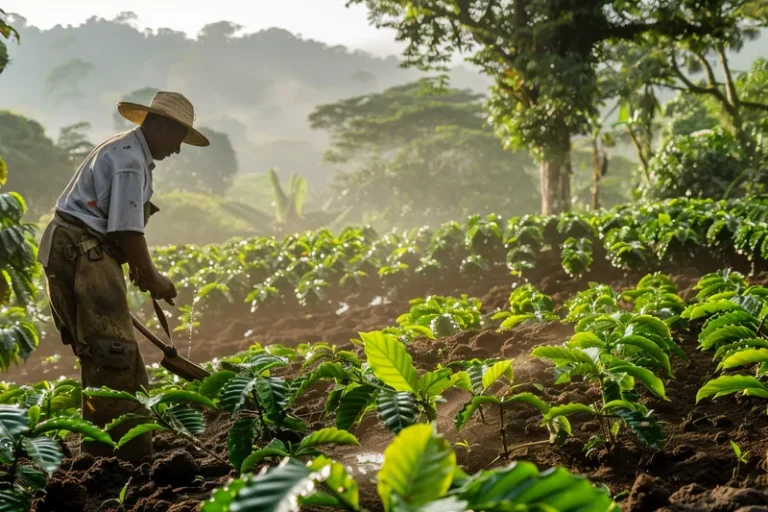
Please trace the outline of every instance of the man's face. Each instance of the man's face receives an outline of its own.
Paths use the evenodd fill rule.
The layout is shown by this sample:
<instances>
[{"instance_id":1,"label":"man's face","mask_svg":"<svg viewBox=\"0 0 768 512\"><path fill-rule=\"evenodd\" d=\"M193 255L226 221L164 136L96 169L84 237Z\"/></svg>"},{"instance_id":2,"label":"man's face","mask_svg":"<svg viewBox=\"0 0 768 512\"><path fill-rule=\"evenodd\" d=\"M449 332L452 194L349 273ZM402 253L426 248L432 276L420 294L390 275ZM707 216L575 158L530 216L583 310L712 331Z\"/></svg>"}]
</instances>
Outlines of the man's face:
<instances>
[{"instance_id":1,"label":"man's face","mask_svg":"<svg viewBox=\"0 0 768 512\"><path fill-rule=\"evenodd\" d=\"M163 119L159 124L158 129L157 146L155 149L158 154L153 156L155 160L162 160L167 157L180 152L181 146L188 133L188 129L175 121Z\"/></svg>"}]
</instances>

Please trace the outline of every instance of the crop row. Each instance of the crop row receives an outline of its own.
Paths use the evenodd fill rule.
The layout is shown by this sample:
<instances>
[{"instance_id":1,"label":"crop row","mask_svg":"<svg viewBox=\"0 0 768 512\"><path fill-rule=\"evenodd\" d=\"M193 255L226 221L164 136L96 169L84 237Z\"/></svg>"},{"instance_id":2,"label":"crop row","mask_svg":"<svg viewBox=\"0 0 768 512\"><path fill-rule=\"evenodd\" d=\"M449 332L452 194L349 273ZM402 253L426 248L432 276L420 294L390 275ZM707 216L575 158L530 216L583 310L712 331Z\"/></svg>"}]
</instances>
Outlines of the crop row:
<instances>
[{"instance_id":1,"label":"crop row","mask_svg":"<svg viewBox=\"0 0 768 512\"><path fill-rule=\"evenodd\" d=\"M249 305L252 310L272 306L286 307L305 306L336 309L343 304L368 304L377 298L411 294L411 290L438 289L443 282L454 288L458 284L510 273L526 273L542 261L542 255L556 254L568 275L583 275L602 259L619 268L641 271L658 270L666 263L683 260L704 253L728 257L738 254L752 261L767 259L768 253L768 201L758 198L733 202L679 199L649 205L624 206L605 211L547 217L531 215L504 220L496 215L470 217L465 223L450 222L435 230L424 228L379 235L369 228L348 228L336 235L327 230L296 234L283 239L255 238L207 246L173 246L154 250L159 266L180 286L182 309L179 330L197 326L202 314L233 304Z\"/></svg>"},{"instance_id":2,"label":"crop row","mask_svg":"<svg viewBox=\"0 0 768 512\"><path fill-rule=\"evenodd\" d=\"M646 404L650 400L668 400L663 380L674 378L672 359L687 359L672 333L688 329L698 331L701 350L713 350L723 374L702 386L698 399L738 392L768 399L765 377L768 369L768 341L761 331L768 308L768 288L748 285L741 273L724 271L705 276L696 287L698 293L693 303L685 304L667 275L650 273L633 289L619 293L604 285L592 284L558 310L552 300L528 284L511 293L508 310L484 317L475 298L428 297L416 300L394 328L361 334L354 351L323 343L294 347L254 345L246 352L206 365L213 373L203 381L184 382L154 367L151 390L136 395L105 389L81 389L76 381L66 379L29 386L0 385L0 425L3 498L25 510L34 494L45 486L45 475L55 470L63 457L54 436L72 432L118 447L147 431L167 431L204 450L198 436L206 430L201 409L216 408L233 415L226 455L208 452L243 475L213 497L204 510L255 510L255 503L279 503L296 497L300 489L315 489L301 498L308 506L321 504L359 511L355 480L321 451L330 445L359 443L349 430L372 413L396 436L379 474L379 492L387 510L412 510L438 498L443 506L458 501L475 510L498 510L512 494L525 503L513 485L497 496L482 496L474 492L504 480L550 485L581 500L599 499L607 511L613 506L608 495L561 470L539 474L531 465L517 464L469 476L457 468L452 448L434 429L441 396L451 387L467 394L466 402L454 419L457 431L474 421L487 422L489 415L498 416L502 456L510 453L504 422L506 410L516 404L537 410L552 443L560 444L571 435L570 416L579 415L595 418L596 430L583 449L614 448L623 428L653 450L659 447L665 433ZM565 385L578 378L591 382L601 390L598 402L551 404L535 392L514 392L523 384L542 390L540 383L516 383L513 359L456 361L428 372L418 372L407 347L415 337L435 338L466 329L479 329L493 325L503 330L538 322L562 321L574 325L574 335L561 346L536 347L530 355L553 362L555 385ZM137 401L145 406L147 414L120 417L101 430L78 417L82 395ZM332 385L324 407L334 425L312 432L292 411L305 392L321 380ZM128 420L139 423L117 441L106 433ZM521 495L558 504L558 495ZM279 463L256 477L250 472L266 463ZM420 490L401 482L423 480L431 483ZM757 365L754 374L733 374L733 370ZM20 463L25 456L34 461L36 468Z\"/></svg>"}]
</instances>

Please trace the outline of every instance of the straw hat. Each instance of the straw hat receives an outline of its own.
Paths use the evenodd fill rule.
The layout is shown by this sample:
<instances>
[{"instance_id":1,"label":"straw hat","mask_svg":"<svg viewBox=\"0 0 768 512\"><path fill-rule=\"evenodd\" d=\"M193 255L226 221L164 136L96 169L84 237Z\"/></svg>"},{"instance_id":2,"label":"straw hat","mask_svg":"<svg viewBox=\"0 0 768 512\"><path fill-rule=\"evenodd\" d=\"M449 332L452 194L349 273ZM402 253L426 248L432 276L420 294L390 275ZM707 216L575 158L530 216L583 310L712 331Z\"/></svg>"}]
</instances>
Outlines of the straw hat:
<instances>
[{"instance_id":1,"label":"straw hat","mask_svg":"<svg viewBox=\"0 0 768 512\"><path fill-rule=\"evenodd\" d=\"M128 102L117 102L117 111L127 120L136 124L141 124L149 112L169 118L185 126L189 131L187 136L183 142L195 146L209 146L209 141L205 136L193 128L193 122L195 117L194 108L189 100L183 95L179 93L166 91L158 91L151 101L149 106Z\"/></svg>"}]
</instances>

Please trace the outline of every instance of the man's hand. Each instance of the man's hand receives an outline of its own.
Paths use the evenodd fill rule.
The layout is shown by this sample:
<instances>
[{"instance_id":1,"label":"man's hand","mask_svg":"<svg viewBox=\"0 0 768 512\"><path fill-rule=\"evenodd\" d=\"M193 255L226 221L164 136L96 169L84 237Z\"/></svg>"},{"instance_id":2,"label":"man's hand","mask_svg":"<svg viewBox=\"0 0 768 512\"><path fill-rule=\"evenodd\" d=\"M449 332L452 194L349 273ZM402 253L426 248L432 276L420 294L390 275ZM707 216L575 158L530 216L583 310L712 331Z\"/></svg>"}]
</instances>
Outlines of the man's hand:
<instances>
[{"instance_id":1,"label":"man's hand","mask_svg":"<svg viewBox=\"0 0 768 512\"><path fill-rule=\"evenodd\" d=\"M177 296L177 292L174 283L165 276L156 271L147 276L144 275L134 267L130 265L130 272L129 274L131 282L139 288L143 292L149 292L156 300L165 300L170 302Z\"/></svg>"},{"instance_id":2,"label":"man's hand","mask_svg":"<svg viewBox=\"0 0 768 512\"><path fill-rule=\"evenodd\" d=\"M157 300L171 301L178 295L172 281L157 271L151 259L143 233L122 231L109 234L110 239L117 243L124 254L130 266L129 279L144 292L148 292Z\"/></svg>"}]
</instances>

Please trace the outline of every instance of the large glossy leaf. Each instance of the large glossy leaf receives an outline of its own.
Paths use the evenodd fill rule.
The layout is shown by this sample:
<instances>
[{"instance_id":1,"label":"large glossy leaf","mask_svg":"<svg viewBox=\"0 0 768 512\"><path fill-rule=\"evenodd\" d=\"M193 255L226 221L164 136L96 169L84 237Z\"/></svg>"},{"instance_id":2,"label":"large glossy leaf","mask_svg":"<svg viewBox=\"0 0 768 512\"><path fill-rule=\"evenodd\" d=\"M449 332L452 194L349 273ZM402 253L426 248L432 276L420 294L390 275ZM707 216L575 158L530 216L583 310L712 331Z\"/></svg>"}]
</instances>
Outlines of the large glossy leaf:
<instances>
[{"instance_id":1,"label":"large glossy leaf","mask_svg":"<svg viewBox=\"0 0 768 512\"><path fill-rule=\"evenodd\" d=\"M33 430L33 434L37 436L52 431L64 431L75 432L91 439L105 444L114 445L113 441L108 433L92 424L91 422L78 418L54 418L38 424Z\"/></svg>"},{"instance_id":2,"label":"large glossy leaf","mask_svg":"<svg viewBox=\"0 0 768 512\"><path fill-rule=\"evenodd\" d=\"M354 388L342 396L336 414L336 427L342 430L347 430L355 424L368 406L376 390L371 386L364 385Z\"/></svg>"},{"instance_id":3,"label":"large glossy leaf","mask_svg":"<svg viewBox=\"0 0 768 512\"><path fill-rule=\"evenodd\" d=\"M721 366L725 369L729 369L752 364L761 363L768 361L768 349L758 348L760 349L747 349L739 351L730 355L722 361Z\"/></svg>"},{"instance_id":4,"label":"large glossy leaf","mask_svg":"<svg viewBox=\"0 0 768 512\"><path fill-rule=\"evenodd\" d=\"M614 374L625 373L637 379L650 391L655 395L667 401L670 401L666 396L663 382L650 371L644 368L635 365L627 364L615 366L610 368L610 372Z\"/></svg>"},{"instance_id":5,"label":"large glossy leaf","mask_svg":"<svg viewBox=\"0 0 768 512\"><path fill-rule=\"evenodd\" d=\"M709 350L721 344L734 342L743 339L747 339L756 337L755 329L749 326L741 325L728 325L712 331L705 337L700 337L699 343L703 350Z\"/></svg>"},{"instance_id":6,"label":"large glossy leaf","mask_svg":"<svg viewBox=\"0 0 768 512\"><path fill-rule=\"evenodd\" d=\"M661 448L661 444L664 439L664 434L662 429L654 417L637 410L626 408L618 408L611 411L616 415L623 419L632 431L647 445L652 448L657 449Z\"/></svg>"},{"instance_id":7,"label":"large glossy leaf","mask_svg":"<svg viewBox=\"0 0 768 512\"><path fill-rule=\"evenodd\" d=\"M316 474L302 464L285 459L280 465L254 477L247 477L244 484L237 493L231 496L227 494L214 495L212 501L205 504L202 512L286 512L298 509L299 497L313 492L315 485L313 478Z\"/></svg>"},{"instance_id":8,"label":"large glossy leaf","mask_svg":"<svg viewBox=\"0 0 768 512\"><path fill-rule=\"evenodd\" d=\"M215 409L215 404L208 398L197 393L181 390L172 390L163 392L160 394L152 398L159 404L194 403Z\"/></svg>"},{"instance_id":9,"label":"large glossy leaf","mask_svg":"<svg viewBox=\"0 0 768 512\"><path fill-rule=\"evenodd\" d=\"M0 439L5 438L16 440L21 435L29 431L29 422L26 410L13 406L5 406L0 406Z\"/></svg>"},{"instance_id":10,"label":"large glossy leaf","mask_svg":"<svg viewBox=\"0 0 768 512\"><path fill-rule=\"evenodd\" d=\"M617 343L632 346L639 348L645 352L651 357L658 362L668 376L672 375L671 367L668 355L655 343L647 338L635 335L629 335L621 338Z\"/></svg>"},{"instance_id":11,"label":"large glossy leaf","mask_svg":"<svg viewBox=\"0 0 768 512\"><path fill-rule=\"evenodd\" d=\"M246 376L237 376L229 380L223 387L220 394L220 404L221 408L233 414L242 408L247 398L251 393L257 384L258 378Z\"/></svg>"},{"instance_id":12,"label":"large glossy leaf","mask_svg":"<svg viewBox=\"0 0 768 512\"><path fill-rule=\"evenodd\" d=\"M487 390L494 382L504 376L511 382L514 378L514 376L512 368L513 360L503 360L495 363L484 371L482 379L483 390Z\"/></svg>"},{"instance_id":13,"label":"large glossy leaf","mask_svg":"<svg viewBox=\"0 0 768 512\"><path fill-rule=\"evenodd\" d=\"M201 395L212 400L218 398L220 393L223 388L232 378L236 377L237 373L227 370L223 370L214 373L205 378L201 383L198 392Z\"/></svg>"},{"instance_id":14,"label":"large glossy leaf","mask_svg":"<svg viewBox=\"0 0 768 512\"><path fill-rule=\"evenodd\" d=\"M30 510L32 502L32 497L28 494L17 488L13 488L11 489L0 489L0 512L27 512Z\"/></svg>"},{"instance_id":15,"label":"large glossy leaf","mask_svg":"<svg viewBox=\"0 0 768 512\"><path fill-rule=\"evenodd\" d=\"M306 449L329 444L352 445L359 445L357 438L352 434L344 430L340 430L336 428L331 427L321 429L311 434L303 439L299 446L299 450Z\"/></svg>"},{"instance_id":16,"label":"large glossy leaf","mask_svg":"<svg viewBox=\"0 0 768 512\"><path fill-rule=\"evenodd\" d=\"M253 449L253 443L258 431L258 419L255 417L241 417L236 420L229 431L228 438L228 458L233 467L239 470L242 466L243 462L251 453Z\"/></svg>"},{"instance_id":17,"label":"large glossy leaf","mask_svg":"<svg viewBox=\"0 0 768 512\"><path fill-rule=\"evenodd\" d=\"M260 378L256 387L260 403L265 412L268 419L274 423L278 423L285 417L285 409L288 404L288 399L289 389L286 381L280 378L269 377L267 378Z\"/></svg>"},{"instance_id":18,"label":"large glossy leaf","mask_svg":"<svg viewBox=\"0 0 768 512\"><path fill-rule=\"evenodd\" d=\"M520 393L504 399L503 403L524 403L534 407L539 410L542 414L546 414L551 408L551 406L532 393L527 392L525 393Z\"/></svg>"},{"instance_id":19,"label":"large glossy leaf","mask_svg":"<svg viewBox=\"0 0 768 512\"><path fill-rule=\"evenodd\" d=\"M57 470L62 462L63 456L60 446L55 440L45 437L38 437L34 438L22 438L22 446L24 450L34 462L38 466L50 475Z\"/></svg>"},{"instance_id":20,"label":"large glossy leaf","mask_svg":"<svg viewBox=\"0 0 768 512\"><path fill-rule=\"evenodd\" d=\"M117 443L117 447L121 447L125 445L134 439L148 432L167 430L167 428L159 424L155 423L145 423L136 426L127 432Z\"/></svg>"},{"instance_id":21,"label":"large glossy leaf","mask_svg":"<svg viewBox=\"0 0 768 512\"><path fill-rule=\"evenodd\" d=\"M612 500L605 489L592 486L586 478L572 474L563 468L552 469L540 473L533 464L526 462L514 462L510 466L482 473L459 492L458 497L467 501L471 510L541 510L563 512L619 512L620 508Z\"/></svg>"},{"instance_id":22,"label":"large glossy leaf","mask_svg":"<svg viewBox=\"0 0 768 512\"><path fill-rule=\"evenodd\" d=\"M369 333L360 333L369 365L380 380L397 391L417 392L418 387L418 379L416 370L412 363L412 359L401 342L394 337L380 332L373 332Z\"/></svg>"},{"instance_id":23,"label":"large glossy leaf","mask_svg":"<svg viewBox=\"0 0 768 512\"><path fill-rule=\"evenodd\" d=\"M444 368L424 374L419 380L419 388L423 394L429 397L437 396L453 385L451 377L451 370Z\"/></svg>"},{"instance_id":24,"label":"large glossy leaf","mask_svg":"<svg viewBox=\"0 0 768 512\"><path fill-rule=\"evenodd\" d=\"M172 407L166 410L164 415L173 427L183 432L188 432L189 434L196 435L202 434L205 430L204 418L200 412L185 405L180 404Z\"/></svg>"},{"instance_id":25,"label":"large glossy leaf","mask_svg":"<svg viewBox=\"0 0 768 512\"><path fill-rule=\"evenodd\" d=\"M378 395L376 405L379 416L389 430L397 434L405 428L416 423L419 415L419 409L413 394L405 392L398 393L381 391Z\"/></svg>"},{"instance_id":26,"label":"large glossy leaf","mask_svg":"<svg viewBox=\"0 0 768 512\"><path fill-rule=\"evenodd\" d=\"M547 346L542 346L534 349L531 353L531 356L549 359L557 364L576 363L582 363L590 365L594 365L594 362L590 356L582 350L576 349L571 349L563 347Z\"/></svg>"},{"instance_id":27,"label":"large glossy leaf","mask_svg":"<svg viewBox=\"0 0 768 512\"><path fill-rule=\"evenodd\" d=\"M696 398L697 402L704 398L711 397L717 398L726 395L742 391L746 394L763 398L768 398L768 387L753 376L741 375L729 375L719 377L709 381L703 386L699 390Z\"/></svg>"},{"instance_id":28,"label":"large glossy leaf","mask_svg":"<svg viewBox=\"0 0 768 512\"><path fill-rule=\"evenodd\" d=\"M457 431L461 431L469 421L477 410L480 407L484 404L493 404L497 405L501 403L497 397L488 395L480 395L474 397L464 405L457 415L455 424Z\"/></svg>"},{"instance_id":29,"label":"large glossy leaf","mask_svg":"<svg viewBox=\"0 0 768 512\"><path fill-rule=\"evenodd\" d=\"M584 404L578 403L571 403L553 407L544 415L542 423L550 422L559 416L567 416L575 414L586 414L593 415L597 414L592 408Z\"/></svg>"},{"instance_id":30,"label":"large glossy leaf","mask_svg":"<svg viewBox=\"0 0 768 512\"><path fill-rule=\"evenodd\" d=\"M122 391L116 391L104 386L98 389L92 388L86 388L83 392L84 396L112 399L128 400L129 401L139 402L139 399L135 396L129 393Z\"/></svg>"},{"instance_id":31,"label":"large glossy leaf","mask_svg":"<svg viewBox=\"0 0 768 512\"><path fill-rule=\"evenodd\" d=\"M403 430L384 452L384 462L378 474L377 489L386 511L392 510L392 500L395 495L411 506L417 507L444 496L450 486L456 467L456 459L449 442L436 433L432 425L420 424L411 426Z\"/></svg>"},{"instance_id":32,"label":"large glossy leaf","mask_svg":"<svg viewBox=\"0 0 768 512\"><path fill-rule=\"evenodd\" d=\"M568 347L575 348L581 348L581 349L594 347L601 348L605 346L605 342L603 341L592 332L577 332L567 343Z\"/></svg>"}]
</instances>

